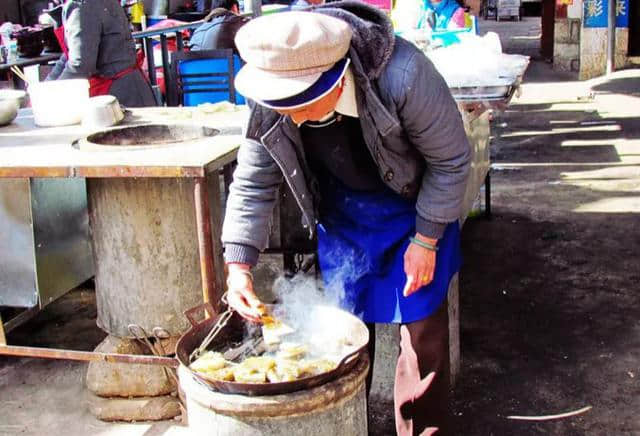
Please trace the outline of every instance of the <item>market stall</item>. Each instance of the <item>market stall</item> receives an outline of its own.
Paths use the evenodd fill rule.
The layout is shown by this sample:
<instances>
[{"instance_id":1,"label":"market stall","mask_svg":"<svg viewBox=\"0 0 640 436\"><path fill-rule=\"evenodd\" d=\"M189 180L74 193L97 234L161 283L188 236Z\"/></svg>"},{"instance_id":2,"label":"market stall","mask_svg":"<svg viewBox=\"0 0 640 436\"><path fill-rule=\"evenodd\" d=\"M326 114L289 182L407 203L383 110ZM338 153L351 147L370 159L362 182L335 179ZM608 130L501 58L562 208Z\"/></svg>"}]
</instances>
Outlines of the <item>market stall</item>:
<instances>
[{"instance_id":1,"label":"market stall","mask_svg":"<svg viewBox=\"0 0 640 436\"><path fill-rule=\"evenodd\" d=\"M121 127L97 132L79 125L37 129L30 111L24 109L14 123L0 130L0 150L6 158L0 161L0 178L10 178L32 186L42 179L71 178L86 181L87 209L95 264L98 325L112 337L124 342L134 336L132 326L141 330L143 341L159 328L164 333L155 337L166 355L188 326L181 313L202 300L217 304L222 295L224 273L219 236L222 204L220 170L234 162L247 110L212 111L199 108L152 108L131 110ZM484 182L489 212L489 109L505 107L516 91L528 62L521 61L495 73L464 56L465 45L437 48L434 44L424 49L445 78L460 109L472 150L472 169L465 196L461 222L468 216ZM279 208L281 240L306 241L299 252L307 250L308 238L302 236L297 205L290 203ZM458 280L453 279L449 291L452 367L454 376L460 366L459 349ZM13 350L18 355L115 361L106 341L96 353L79 355L66 351ZM355 414L362 418L363 378L368 364L362 360L352 373L353 387L348 396ZM205 417L212 417L211 409L224 414L209 403L215 396L185 378L190 394ZM230 406L240 416L246 407L260 408L265 405L243 400ZM475 76L468 76L469 69L452 59L464 59L474 64ZM166 62L166 28L161 37L163 66ZM90 365L89 374L103 374ZM0 343L5 341L0 318ZM283 404L295 402L289 397L281 399ZM165 366L177 366L176 362L162 361ZM131 363L141 363L140 359L127 357ZM108 377L120 378L115 369ZM134 395L119 390L117 396ZM339 389L342 385L336 384L325 389ZM360 421L355 424L359 429L366 424ZM81 206L78 214L87 213Z\"/></svg>"},{"instance_id":2,"label":"market stall","mask_svg":"<svg viewBox=\"0 0 640 436\"><path fill-rule=\"evenodd\" d=\"M192 130L183 127L180 131L185 137L174 136L174 142L146 143L143 137L138 139L137 146L119 145L112 137L104 143L94 143L88 135L94 131L80 125L43 128L36 127L31 109L22 109L16 121L0 129L0 183L38 186L49 183L59 188L56 182L68 182L73 178L83 185L77 196L84 201L76 210L79 221L84 222L85 251L81 253L86 263L90 258L87 241L86 200L84 178L88 181L93 241L94 249L101 250L96 264L96 282L99 291L112 289L112 274L120 269L128 277L117 284L119 291L129 287L132 292L119 292L115 299L128 297L156 316L150 323L166 324L166 312L153 310L154 301L164 308L165 302L160 298L148 299L134 296L141 292L162 292L159 286L165 279L168 287L167 296L173 293L174 274L186 273L181 269L161 272L163 264L173 262L171 256L158 264L157 253L149 247L166 242L161 237L162 232L174 237L173 250L185 244L193 244L194 266L186 265L182 257L175 257L175 252L168 252L176 262L180 261L190 274L181 276L198 298L217 301L216 289L221 289L223 270L217 235L221 217L218 212L221 205L218 172L234 160L246 112L207 113L186 108L148 108L130 110L123 126L143 126L164 129L168 126L193 126ZM178 235L171 231L172 217L163 217L158 208L168 201L181 201L190 204L185 216L172 218L182 220L181 225L191 231ZM17 286L13 289L2 289L0 302L13 295L11 303L23 301L23 308L35 305L40 299L32 297L33 288ZM119 310L102 312L103 327L115 326L113 333L123 335L127 304ZM133 240L113 244L105 242L104 235L129 231ZM43 246L35 242L35 248L28 244L12 254L17 258L28 257L30 252ZM19 224L3 221L3 233L11 234ZM116 213L123 219L110 223L103 221L103 215ZM35 204L37 214L51 214L42 203ZM125 260L119 254L119 249L137 252ZM150 233L148 238L135 238L136 231ZM85 266L83 278L90 276L92 269ZM182 305L176 304L172 309L181 315ZM59 216L58 209L53 208L52 217ZM200 132L213 135L204 140ZM77 237L68 227L69 238ZM67 203L74 198L69 190ZM160 265L156 271L149 269L154 265ZM141 281L153 288L141 286ZM179 295L171 298L181 300Z\"/></svg>"}]
</instances>

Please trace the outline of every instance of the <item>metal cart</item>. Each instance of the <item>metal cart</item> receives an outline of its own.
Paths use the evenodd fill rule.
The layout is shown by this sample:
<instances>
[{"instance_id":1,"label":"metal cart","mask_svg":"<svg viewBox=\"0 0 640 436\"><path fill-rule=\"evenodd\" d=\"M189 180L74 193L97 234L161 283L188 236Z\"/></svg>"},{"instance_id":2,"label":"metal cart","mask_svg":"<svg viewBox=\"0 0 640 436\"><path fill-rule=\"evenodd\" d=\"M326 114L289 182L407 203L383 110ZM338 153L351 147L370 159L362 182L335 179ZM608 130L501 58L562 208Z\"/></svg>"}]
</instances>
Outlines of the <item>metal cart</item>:
<instances>
[{"instance_id":1,"label":"metal cart","mask_svg":"<svg viewBox=\"0 0 640 436\"><path fill-rule=\"evenodd\" d=\"M498 21L507 18L512 19L514 18L519 21L521 20L521 0L486 0L483 5L482 15L486 21L490 17Z\"/></svg>"},{"instance_id":2,"label":"metal cart","mask_svg":"<svg viewBox=\"0 0 640 436\"><path fill-rule=\"evenodd\" d=\"M504 18L515 19L520 22L521 18L521 0L497 0L496 22Z\"/></svg>"},{"instance_id":3,"label":"metal cart","mask_svg":"<svg viewBox=\"0 0 640 436\"><path fill-rule=\"evenodd\" d=\"M0 182L0 306L25 309L16 316L6 320L5 330L10 330L34 315L41 309L71 289L93 276L94 268L89 239L86 192L85 181L77 179L3 178Z\"/></svg>"}]
</instances>

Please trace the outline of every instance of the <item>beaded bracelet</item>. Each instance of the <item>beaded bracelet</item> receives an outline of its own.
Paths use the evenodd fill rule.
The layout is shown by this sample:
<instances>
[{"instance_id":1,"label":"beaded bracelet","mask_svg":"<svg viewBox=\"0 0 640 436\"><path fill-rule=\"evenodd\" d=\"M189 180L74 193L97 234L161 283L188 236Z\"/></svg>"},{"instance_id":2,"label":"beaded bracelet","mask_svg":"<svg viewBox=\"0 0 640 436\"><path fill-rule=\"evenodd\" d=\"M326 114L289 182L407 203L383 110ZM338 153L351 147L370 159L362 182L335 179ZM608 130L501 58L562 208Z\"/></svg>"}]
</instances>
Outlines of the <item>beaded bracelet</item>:
<instances>
[{"instance_id":1,"label":"beaded bracelet","mask_svg":"<svg viewBox=\"0 0 640 436\"><path fill-rule=\"evenodd\" d=\"M428 243L418 239L414 237L409 237L410 242L432 251L438 251L439 247Z\"/></svg>"}]
</instances>

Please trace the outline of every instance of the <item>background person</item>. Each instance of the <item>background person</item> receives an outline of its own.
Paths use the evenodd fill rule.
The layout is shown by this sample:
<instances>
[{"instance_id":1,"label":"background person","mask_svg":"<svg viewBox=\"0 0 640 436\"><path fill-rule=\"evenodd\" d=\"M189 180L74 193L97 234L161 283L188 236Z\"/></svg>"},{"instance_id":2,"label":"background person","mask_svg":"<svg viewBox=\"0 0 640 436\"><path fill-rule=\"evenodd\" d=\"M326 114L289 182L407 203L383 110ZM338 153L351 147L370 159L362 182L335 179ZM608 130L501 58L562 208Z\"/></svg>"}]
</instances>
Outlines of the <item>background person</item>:
<instances>
[{"instance_id":1,"label":"background person","mask_svg":"<svg viewBox=\"0 0 640 436\"><path fill-rule=\"evenodd\" d=\"M45 80L86 78L90 82L90 96L111 94L115 96L122 105L129 107L154 106L156 104L151 87L138 66L134 43L129 27L129 23L125 12L116 0L69 0L64 5L62 12L62 26L55 30L63 53Z\"/></svg>"},{"instance_id":2,"label":"background person","mask_svg":"<svg viewBox=\"0 0 640 436\"><path fill-rule=\"evenodd\" d=\"M424 0L426 19L433 31L439 31L461 29L467 27L464 10L456 0Z\"/></svg>"},{"instance_id":3,"label":"background person","mask_svg":"<svg viewBox=\"0 0 640 436\"><path fill-rule=\"evenodd\" d=\"M191 50L233 49L237 55L237 49L234 41L237 31L250 20L240 15L238 0L213 0L212 5L213 9L204 19L204 23L195 30L190 40L190 46Z\"/></svg>"}]
</instances>

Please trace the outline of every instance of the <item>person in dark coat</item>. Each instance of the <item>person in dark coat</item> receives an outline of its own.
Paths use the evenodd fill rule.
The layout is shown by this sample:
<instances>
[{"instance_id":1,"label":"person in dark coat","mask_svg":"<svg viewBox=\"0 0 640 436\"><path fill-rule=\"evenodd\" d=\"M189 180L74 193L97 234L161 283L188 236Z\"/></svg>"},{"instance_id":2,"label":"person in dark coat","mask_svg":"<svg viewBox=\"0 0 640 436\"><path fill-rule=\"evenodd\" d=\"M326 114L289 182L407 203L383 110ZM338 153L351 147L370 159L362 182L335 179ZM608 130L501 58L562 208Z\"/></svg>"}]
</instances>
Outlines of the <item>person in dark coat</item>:
<instances>
[{"instance_id":1,"label":"person in dark coat","mask_svg":"<svg viewBox=\"0 0 640 436\"><path fill-rule=\"evenodd\" d=\"M56 31L56 35L63 50L63 54L45 80L72 79L85 78L89 80L91 96L110 94L115 96L122 105L129 107L156 106L151 87L138 66L134 42L130 31L127 16L117 0L70 0L63 6L62 25Z\"/></svg>"},{"instance_id":2,"label":"person in dark coat","mask_svg":"<svg viewBox=\"0 0 640 436\"><path fill-rule=\"evenodd\" d=\"M237 55L237 50L234 41L235 36L237 32L249 19L239 16L239 5L237 0L213 0L212 4L213 10L204 19L204 23L195 30L190 40L190 46L191 50L233 49Z\"/></svg>"},{"instance_id":3,"label":"person in dark coat","mask_svg":"<svg viewBox=\"0 0 640 436\"><path fill-rule=\"evenodd\" d=\"M317 235L317 255L326 294L340 299L340 305L368 323L371 329L370 352L373 357L374 323L391 323L401 326L402 351L397 364L394 394L397 433L401 436L430 434L436 426L442 435L448 434L449 354L447 291L461 264L459 221L468 179L471 152L460 113L446 83L429 59L411 43L395 35L391 22L384 13L359 1L326 4L307 11L292 11L258 17L239 30L235 41L246 63L236 76L235 87L250 100L251 112L228 196L222 234L228 273L228 304L245 318L260 323L264 308L254 291L251 271L268 242L272 217L280 187L286 183L301 212L301 224L311 238Z\"/></svg>"}]
</instances>

